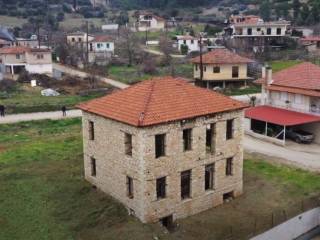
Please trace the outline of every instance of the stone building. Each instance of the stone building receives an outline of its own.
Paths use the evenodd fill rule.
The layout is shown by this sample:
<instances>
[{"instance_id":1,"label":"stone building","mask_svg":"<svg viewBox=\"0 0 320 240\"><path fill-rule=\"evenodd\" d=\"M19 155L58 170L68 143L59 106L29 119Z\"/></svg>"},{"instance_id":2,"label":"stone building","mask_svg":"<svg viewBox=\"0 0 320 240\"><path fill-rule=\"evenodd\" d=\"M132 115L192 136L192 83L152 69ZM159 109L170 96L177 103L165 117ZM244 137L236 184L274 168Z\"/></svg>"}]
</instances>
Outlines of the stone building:
<instances>
[{"instance_id":1,"label":"stone building","mask_svg":"<svg viewBox=\"0 0 320 240\"><path fill-rule=\"evenodd\" d=\"M191 85L185 79L169 77L151 79L104 97L78 105L83 112L83 130L85 178L101 190L117 199L125 205L131 213L138 217L143 222L154 222L161 221L165 226L174 220L195 214L221 204L227 199L239 196L242 192L243 182L243 150L242 146L243 132L243 110L246 106L239 102L214 92Z\"/></svg>"}]
</instances>

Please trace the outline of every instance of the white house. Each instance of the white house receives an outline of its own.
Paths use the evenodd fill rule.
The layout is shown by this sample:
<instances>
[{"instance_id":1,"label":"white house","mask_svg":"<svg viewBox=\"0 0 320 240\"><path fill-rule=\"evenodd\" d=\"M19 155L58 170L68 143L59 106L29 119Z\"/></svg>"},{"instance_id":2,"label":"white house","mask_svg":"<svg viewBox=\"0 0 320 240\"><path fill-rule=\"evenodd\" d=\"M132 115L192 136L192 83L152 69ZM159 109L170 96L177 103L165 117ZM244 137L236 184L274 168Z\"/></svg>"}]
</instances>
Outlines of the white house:
<instances>
[{"instance_id":1,"label":"white house","mask_svg":"<svg viewBox=\"0 0 320 240\"><path fill-rule=\"evenodd\" d=\"M188 47L188 53L196 51L200 51L200 47L199 40L196 38L192 36L188 35L184 36L177 36L177 38L178 50L181 51L181 47L185 45L186 46Z\"/></svg>"},{"instance_id":2,"label":"white house","mask_svg":"<svg viewBox=\"0 0 320 240\"><path fill-rule=\"evenodd\" d=\"M24 70L30 73L45 74L52 74L53 69L52 68L52 57L51 50L25 47L6 47L0 49L0 66L1 71L6 77L10 77L15 78L17 74L21 73Z\"/></svg>"},{"instance_id":3,"label":"white house","mask_svg":"<svg viewBox=\"0 0 320 240\"><path fill-rule=\"evenodd\" d=\"M140 12L140 14L139 14L136 27L138 31L153 31L162 30L164 29L166 24L166 20L165 19L154 14L149 12Z\"/></svg>"},{"instance_id":4,"label":"white house","mask_svg":"<svg viewBox=\"0 0 320 240\"><path fill-rule=\"evenodd\" d=\"M285 133L288 128L294 128L304 130L311 132L315 135L315 142L320 143L320 67L308 62L304 62L276 73L272 75L272 69L267 69L266 74L256 82L262 85L262 106L251 108L246 111L247 124L246 130L249 132L261 133L270 139L274 138L276 142L280 137L284 144L285 141ZM269 128L272 129L271 133Z\"/></svg>"},{"instance_id":5,"label":"white house","mask_svg":"<svg viewBox=\"0 0 320 240\"><path fill-rule=\"evenodd\" d=\"M230 25L225 30L225 36L230 40L233 47L237 48L241 47L251 49L256 52L257 51L263 51L265 46L270 46L272 45L279 46L285 42L287 36L290 35L290 22L283 20L269 22L265 22L264 20L257 16L232 16L229 20Z\"/></svg>"}]
</instances>

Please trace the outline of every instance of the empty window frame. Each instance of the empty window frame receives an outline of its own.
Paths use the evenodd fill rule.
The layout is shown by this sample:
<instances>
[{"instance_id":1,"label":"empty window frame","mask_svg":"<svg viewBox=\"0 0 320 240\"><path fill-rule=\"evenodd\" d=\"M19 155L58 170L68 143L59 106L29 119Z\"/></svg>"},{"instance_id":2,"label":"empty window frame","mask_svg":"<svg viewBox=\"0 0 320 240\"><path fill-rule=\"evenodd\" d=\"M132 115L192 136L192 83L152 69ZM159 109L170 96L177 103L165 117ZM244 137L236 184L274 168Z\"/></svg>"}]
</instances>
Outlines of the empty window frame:
<instances>
[{"instance_id":1,"label":"empty window frame","mask_svg":"<svg viewBox=\"0 0 320 240\"><path fill-rule=\"evenodd\" d=\"M267 28L267 35L271 35L272 31L271 28Z\"/></svg>"},{"instance_id":2,"label":"empty window frame","mask_svg":"<svg viewBox=\"0 0 320 240\"><path fill-rule=\"evenodd\" d=\"M237 66L233 66L232 69L232 78L238 78L239 76L239 67Z\"/></svg>"},{"instance_id":3,"label":"empty window frame","mask_svg":"<svg viewBox=\"0 0 320 240\"><path fill-rule=\"evenodd\" d=\"M233 158L227 158L226 161L226 176L232 176L233 174Z\"/></svg>"},{"instance_id":4,"label":"empty window frame","mask_svg":"<svg viewBox=\"0 0 320 240\"><path fill-rule=\"evenodd\" d=\"M211 153L215 152L215 145L216 125L214 124L208 124L206 130L206 150L209 154L211 151Z\"/></svg>"},{"instance_id":5,"label":"empty window frame","mask_svg":"<svg viewBox=\"0 0 320 240\"><path fill-rule=\"evenodd\" d=\"M166 197L166 177L161 177L156 180L156 187L157 199L162 199Z\"/></svg>"},{"instance_id":6,"label":"empty window frame","mask_svg":"<svg viewBox=\"0 0 320 240\"><path fill-rule=\"evenodd\" d=\"M204 64L203 68L203 72L206 72L207 68Z\"/></svg>"},{"instance_id":7,"label":"empty window frame","mask_svg":"<svg viewBox=\"0 0 320 240\"><path fill-rule=\"evenodd\" d=\"M94 140L95 138L94 121L93 123L93 121L89 121L88 125L89 123L89 140Z\"/></svg>"},{"instance_id":8,"label":"empty window frame","mask_svg":"<svg viewBox=\"0 0 320 240\"><path fill-rule=\"evenodd\" d=\"M186 199L191 197L191 170L186 170L188 171L181 172L181 200Z\"/></svg>"},{"instance_id":9,"label":"empty window frame","mask_svg":"<svg viewBox=\"0 0 320 240\"><path fill-rule=\"evenodd\" d=\"M198 64L195 64L195 71L198 71Z\"/></svg>"},{"instance_id":10,"label":"empty window frame","mask_svg":"<svg viewBox=\"0 0 320 240\"><path fill-rule=\"evenodd\" d=\"M128 156L132 156L132 135L127 133L126 132L124 138L125 150L125 154Z\"/></svg>"},{"instance_id":11,"label":"empty window frame","mask_svg":"<svg viewBox=\"0 0 320 240\"><path fill-rule=\"evenodd\" d=\"M165 156L165 143L166 135L164 134L159 134L155 136L155 157L158 158L164 156Z\"/></svg>"},{"instance_id":12,"label":"empty window frame","mask_svg":"<svg viewBox=\"0 0 320 240\"><path fill-rule=\"evenodd\" d=\"M134 198L133 183L133 179L131 177L127 176L126 178L127 192L127 196L130 198Z\"/></svg>"},{"instance_id":13,"label":"empty window frame","mask_svg":"<svg viewBox=\"0 0 320 240\"><path fill-rule=\"evenodd\" d=\"M210 164L205 166L205 191L214 189L214 170L215 166L214 164Z\"/></svg>"},{"instance_id":14,"label":"empty window frame","mask_svg":"<svg viewBox=\"0 0 320 240\"><path fill-rule=\"evenodd\" d=\"M232 139L234 134L234 119L230 119L226 121L226 140Z\"/></svg>"},{"instance_id":15,"label":"empty window frame","mask_svg":"<svg viewBox=\"0 0 320 240\"><path fill-rule=\"evenodd\" d=\"M213 73L220 73L220 67L218 66L214 66L213 69Z\"/></svg>"},{"instance_id":16,"label":"empty window frame","mask_svg":"<svg viewBox=\"0 0 320 240\"><path fill-rule=\"evenodd\" d=\"M21 58L20 54L16 54L16 59L20 59Z\"/></svg>"},{"instance_id":17,"label":"empty window frame","mask_svg":"<svg viewBox=\"0 0 320 240\"><path fill-rule=\"evenodd\" d=\"M186 151L192 150L192 129L184 129L183 132L183 150Z\"/></svg>"},{"instance_id":18,"label":"empty window frame","mask_svg":"<svg viewBox=\"0 0 320 240\"><path fill-rule=\"evenodd\" d=\"M247 31L247 35L252 35L252 28L248 28Z\"/></svg>"},{"instance_id":19,"label":"empty window frame","mask_svg":"<svg viewBox=\"0 0 320 240\"><path fill-rule=\"evenodd\" d=\"M90 160L91 172L91 176L95 177L96 175L96 159L93 157L91 157Z\"/></svg>"},{"instance_id":20,"label":"empty window frame","mask_svg":"<svg viewBox=\"0 0 320 240\"><path fill-rule=\"evenodd\" d=\"M276 33L277 31L277 35L281 35L282 33L282 29L281 28L277 28Z\"/></svg>"}]
</instances>

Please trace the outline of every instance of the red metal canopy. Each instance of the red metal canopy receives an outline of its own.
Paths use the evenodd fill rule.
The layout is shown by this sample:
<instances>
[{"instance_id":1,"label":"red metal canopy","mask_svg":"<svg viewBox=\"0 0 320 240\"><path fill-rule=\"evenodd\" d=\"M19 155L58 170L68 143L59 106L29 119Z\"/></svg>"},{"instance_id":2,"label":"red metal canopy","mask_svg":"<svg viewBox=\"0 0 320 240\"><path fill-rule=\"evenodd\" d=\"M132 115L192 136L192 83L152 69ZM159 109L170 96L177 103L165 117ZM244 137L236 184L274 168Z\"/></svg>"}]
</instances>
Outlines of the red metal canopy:
<instances>
[{"instance_id":1,"label":"red metal canopy","mask_svg":"<svg viewBox=\"0 0 320 240\"><path fill-rule=\"evenodd\" d=\"M286 126L291 126L305 124L307 123L320 122L320 116L316 116L309 114L302 113L274 107L268 106L260 106L256 107L250 108L245 111L245 117L248 118L262 121L279 125Z\"/></svg>"}]
</instances>

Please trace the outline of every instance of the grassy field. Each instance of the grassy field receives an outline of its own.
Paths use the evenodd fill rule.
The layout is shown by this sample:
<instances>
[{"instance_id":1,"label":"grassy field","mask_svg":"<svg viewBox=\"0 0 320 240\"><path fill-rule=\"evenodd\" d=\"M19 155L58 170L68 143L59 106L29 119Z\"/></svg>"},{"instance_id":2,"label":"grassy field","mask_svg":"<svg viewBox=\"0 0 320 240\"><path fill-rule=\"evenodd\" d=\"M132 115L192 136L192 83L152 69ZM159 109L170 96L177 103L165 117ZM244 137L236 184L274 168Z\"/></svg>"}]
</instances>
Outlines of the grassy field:
<instances>
[{"instance_id":1,"label":"grassy field","mask_svg":"<svg viewBox=\"0 0 320 240\"><path fill-rule=\"evenodd\" d=\"M103 95L95 93L86 96L72 95L62 95L54 97L46 97L41 95L42 88L38 87L34 88L29 87L29 85L25 85L19 84L18 90L4 94L0 94L0 103L6 106L7 113L25 113L32 112L49 111L60 110L62 106L66 106L68 108L72 108L80 102L86 101Z\"/></svg>"},{"instance_id":2,"label":"grassy field","mask_svg":"<svg viewBox=\"0 0 320 240\"><path fill-rule=\"evenodd\" d=\"M89 25L93 25L97 28L101 28L101 27L104 23L104 19L102 18L84 18L84 17L80 15L71 14L67 14L65 15L65 19L64 21L60 23L60 27L64 28L64 29L69 31L76 28L80 28L81 26L85 26L87 20L89 23Z\"/></svg>"},{"instance_id":3,"label":"grassy field","mask_svg":"<svg viewBox=\"0 0 320 240\"><path fill-rule=\"evenodd\" d=\"M273 70L273 72L281 71L282 70L295 65L300 63L303 61L297 60L283 60L279 61L275 61L271 62L271 66Z\"/></svg>"},{"instance_id":4,"label":"grassy field","mask_svg":"<svg viewBox=\"0 0 320 240\"><path fill-rule=\"evenodd\" d=\"M231 225L236 239L243 239L246 232L252 229L254 219L258 220L257 224L258 229L271 228L264 223L270 222L271 212L280 213L274 217L278 220L284 209L292 210L286 212L289 217L297 213L302 200L320 193L320 176L315 174L292 168L274 165L255 159L251 156L246 156L244 168L244 195L229 203L188 218L177 221L179 225L175 232L168 234L157 224L143 224L134 218L127 215L125 208L113 199L92 188L83 178L82 142L81 137L81 119L70 119L58 121L46 121L28 122L10 125L0 125L0 220L0 239L30 240L39 239L77 239L82 240L139 239L200 239L223 240L226 232L230 232Z\"/></svg>"},{"instance_id":5,"label":"grassy field","mask_svg":"<svg viewBox=\"0 0 320 240\"><path fill-rule=\"evenodd\" d=\"M1 26L12 27L20 27L24 24L27 23L27 19L15 17L9 16L0 15L0 24Z\"/></svg>"},{"instance_id":6,"label":"grassy field","mask_svg":"<svg viewBox=\"0 0 320 240\"><path fill-rule=\"evenodd\" d=\"M171 75L171 69L168 67L157 67L157 72L153 74L146 74L141 71L139 66L133 66L129 67L125 66L111 66L108 70L108 76L113 79L129 84L149 79L153 77ZM175 75L178 76L182 77L189 78L191 79L193 75L193 68L191 64L176 64L175 67Z\"/></svg>"}]
</instances>

